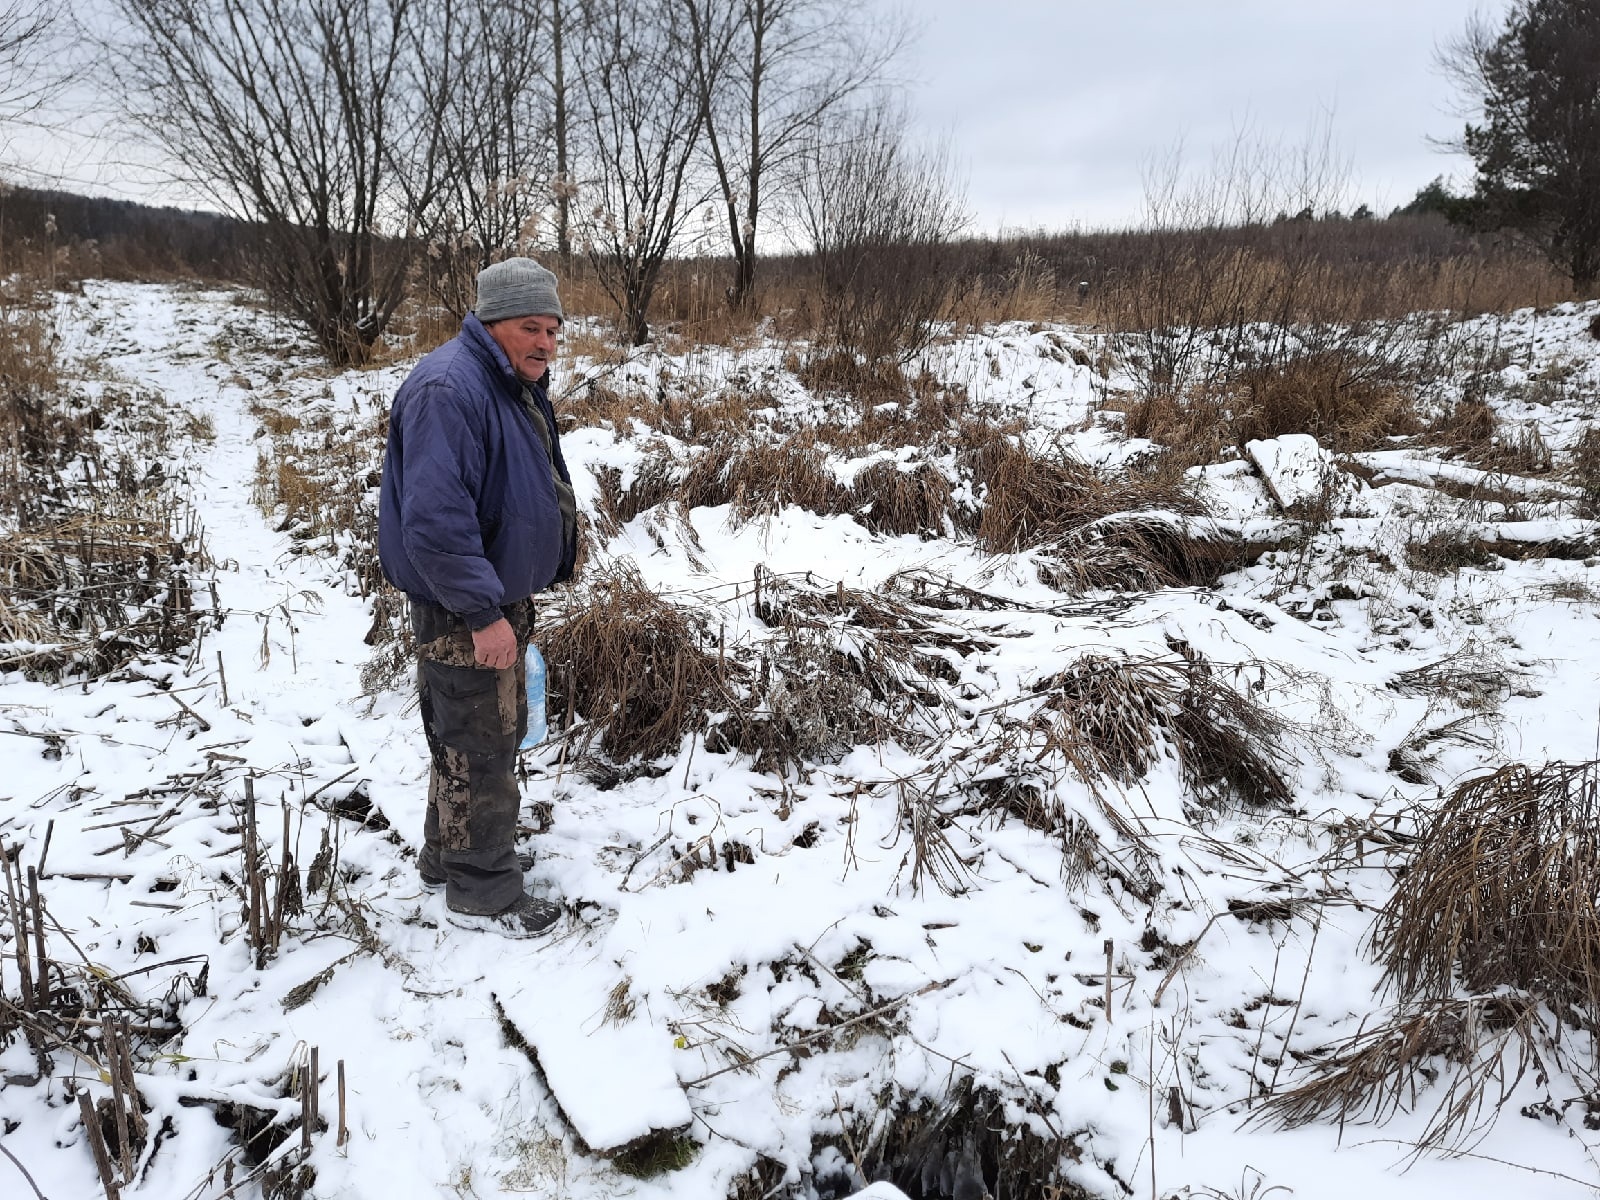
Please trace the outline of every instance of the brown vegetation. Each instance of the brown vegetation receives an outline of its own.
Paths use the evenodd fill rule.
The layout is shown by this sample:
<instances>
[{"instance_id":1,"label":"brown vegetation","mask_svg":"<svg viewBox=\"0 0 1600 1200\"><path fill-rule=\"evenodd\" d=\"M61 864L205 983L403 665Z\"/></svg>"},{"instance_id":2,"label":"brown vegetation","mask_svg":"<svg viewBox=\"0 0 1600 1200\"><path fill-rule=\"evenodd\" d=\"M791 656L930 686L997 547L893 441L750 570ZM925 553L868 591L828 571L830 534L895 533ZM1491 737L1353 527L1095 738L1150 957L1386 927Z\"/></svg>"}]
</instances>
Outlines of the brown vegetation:
<instances>
[{"instance_id":1,"label":"brown vegetation","mask_svg":"<svg viewBox=\"0 0 1600 1200\"><path fill-rule=\"evenodd\" d=\"M177 432L203 436L207 431L171 419L159 394L106 386L96 395L62 384L51 321L27 299L0 308L0 480L0 513L0 669L21 669L34 676L53 677L76 671L103 675L143 652L170 654L192 641L197 629L190 576L191 559L204 560L199 525L191 508L172 493L160 460L169 436Z\"/></svg>"},{"instance_id":2,"label":"brown vegetation","mask_svg":"<svg viewBox=\"0 0 1600 1200\"><path fill-rule=\"evenodd\" d=\"M1230 801L1255 806L1285 803L1292 794L1277 765L1283 761L1287 722L1221 678L1203 658L1135 659L1090 654L1035 687L1047 699L1041 713L1051 713L1046 733L1048 747L1060 753L1087 783L1105 779L1127 787L1139 783L1171 749L1191 795L1210 804Z\"/></svg>"},{"instance_id":3,"label":"brown vegetation","mask_svg":"<svg viewBox=\"0 0 1600 1200\"><path fill-rule=\"evenodd\" d=\"M1395 988L1404 996L1450 996L1458 985L1479 993L1509 986L1539 996L1562 1011L1577 1010L1590 1023L1600 1017L1600 763L1553 763L1537 769L1515 764L1459 785L1425 824L1407 871L1374 928L1373 943Z\"/></svg>"}]
</instances>

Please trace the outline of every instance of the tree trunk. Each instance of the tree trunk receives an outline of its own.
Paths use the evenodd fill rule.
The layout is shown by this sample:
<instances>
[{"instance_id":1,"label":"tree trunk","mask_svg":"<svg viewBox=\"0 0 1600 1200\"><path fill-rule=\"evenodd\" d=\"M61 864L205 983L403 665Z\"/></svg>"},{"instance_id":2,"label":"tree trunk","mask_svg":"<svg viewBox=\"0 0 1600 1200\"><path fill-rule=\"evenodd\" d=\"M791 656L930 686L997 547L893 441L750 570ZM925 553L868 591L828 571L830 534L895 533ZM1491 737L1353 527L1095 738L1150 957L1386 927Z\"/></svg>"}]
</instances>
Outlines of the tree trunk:
<instances>
[{"instance_id":1,"label":"tree trunk","mask_svg":"<svg viewBox=\"0 0 1600 1200\"><path fill-rule=\"evenodd\" d=\"M552 51L554 63L553 98L557 177L555 190L556 208L556 250L564 271L570 260L571 249L570 232L570 210L571 190L568 177L568 126L563 35L563 0L552 0Z\"/></svg>"}]
</instances>

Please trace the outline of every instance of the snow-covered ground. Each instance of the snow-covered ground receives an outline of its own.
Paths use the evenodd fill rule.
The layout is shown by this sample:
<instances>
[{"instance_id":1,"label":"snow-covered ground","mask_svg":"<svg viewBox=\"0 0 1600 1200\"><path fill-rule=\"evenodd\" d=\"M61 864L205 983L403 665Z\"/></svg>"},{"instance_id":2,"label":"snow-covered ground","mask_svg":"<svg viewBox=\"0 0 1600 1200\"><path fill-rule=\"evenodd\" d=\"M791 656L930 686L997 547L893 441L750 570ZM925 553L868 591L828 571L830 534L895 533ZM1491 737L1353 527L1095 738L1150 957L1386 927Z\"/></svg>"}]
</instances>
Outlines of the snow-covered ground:
<instances>
[{"instance_id":1,"label":"snow-covered ground","mask_svg":"<svg viewBox=\"0 0 1600 1200\"><path fill-rule=\"evenodd\" d=\"M1426 537L1594 541L1569 488L1497 477L1495 501L1457 497L1483 481L1434 451L1398 447L1363 457L1371 483L1341 473L1339 506L1322 529L1205 588L1071 599L1040 583L1033 555L985 555L968 539L875 536L853 517L788 508L742 523L725 507L640 515L591 552L591 569L620 560L740 650L771 636L750 583L760 569L818 595L887 595L896 576L947 580L987 600L937 609L895 592L948 646L927 725L782 777L691 736L650 773L618 783L579 771L556 742L529 755L526 789L535 886L568 908L554 937L528 944L455 929L415 875L428 763L408 688L361 694L371 609L337 555L308 552L252 502L258 455L271 448L251 405L322 415L330 432L371 427L405 367L333 376L291 349L272 320L227 293L96 283L62 302L64 345L82 369L159 388L173 412L208 416L215 436L172 461L203 518L221 618L185 662L147 662L103 680L53 684L0 675L0 839L41 875L50 953L70 979L112 978L174 1036L136 1038L137 1080L153 1135L128 1195L200 1199L257 1193L218 1106L248 1106L298 1122L300 1078L317 1048L321 1120L309 1153L315 1197L727 1197L844 1195L861 1186L852 1161L896 1140L891 1119L971 1087L1000 1100L988 1122L1061 1151L1065 1191L1003 1189L975 1138L908 1157L923 1196L1036 1195L1301 1197L1572 1197L1600 1190L1600 1136L1567 1101L1593 1087L1549 1064L1452 1155L1413 1153L1439 1098L1425 1085L1388 1124L1276 1128L1249 1120L1266 1095L1300 1080L1308 1053L1354 1034L1392 1005L1364 939L1393 882L1384 850L1330 858L1329 849L1488 766L1593 759L1600 734L1600 583L1593 558L1504 558L1442 574L1412 564L1406 546ZM1078 840L1044 832L1001 805L945 809L948 856L915 879L916 795L954 796L950 778L1001 752L1001 713L1048 717L1043 684L1087 655L1175 664L1203 661L1285 722L1284 804L1199 804L1170 755L1129 786L1044 773ZM1127 449L1097 410L1116 383L1096 373L1105 348L1078 330L1011 326L950 340L929 354L932 373L1099 463L1115 465ZM0 1054L0 1142L49 1200L100 1194L72 1087L110 1094L96 1070L59 1048L48 1079L19 1035ZM1566 308L1499 322L1510 383L1559 375L1560 388L1513 387L1500 408L1564 451L1600 403L1586 309ZM257 970L237 893L247 776L268 858L278 863L286 831L305 897L274 958ZM1242 460L1197 472L1216 520L1292 529L1269 488L1332 468L1316 448L1287 440ZM816 405L771 349L640 358L607 377L609 386L765 387L777 407ZM603 467L632 478L649 432L592 427L563 435L581 501L593 510ZM642 1179L595 1150L682 1125L665 1171ZM1490 694L1396 686L1397 676L1447 660L1473 663ZM17 1167L0 1160L0 1195L30 1195ZM14 941L6 941L0 993L18 996ZM338 1067L343 1066L348 1140L338 1145ZM298 1128L273 1158L298 1154Z\"/></svg>"}]
</instances>

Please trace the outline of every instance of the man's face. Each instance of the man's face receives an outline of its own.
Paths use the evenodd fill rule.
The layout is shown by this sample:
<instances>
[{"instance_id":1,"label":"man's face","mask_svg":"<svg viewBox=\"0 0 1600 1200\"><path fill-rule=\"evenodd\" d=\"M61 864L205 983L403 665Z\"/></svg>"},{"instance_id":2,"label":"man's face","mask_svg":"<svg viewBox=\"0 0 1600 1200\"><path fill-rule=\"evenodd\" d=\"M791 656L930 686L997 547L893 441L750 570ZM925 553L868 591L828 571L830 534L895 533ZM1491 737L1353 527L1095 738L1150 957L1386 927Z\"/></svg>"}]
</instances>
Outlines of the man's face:
<instances>
[{"instance_id":1,"label":"man's face","mask_svg":"<svg viewBox=\"0 0 1600 1200\"><path fill-rule=\"evenodd\" d=\"M553 316L531 315L500 320L488 324L484 327L505 353L518 377L526 382L534 382L543 376L556 351L561 321Z\"/></svg>"}]
</instances>

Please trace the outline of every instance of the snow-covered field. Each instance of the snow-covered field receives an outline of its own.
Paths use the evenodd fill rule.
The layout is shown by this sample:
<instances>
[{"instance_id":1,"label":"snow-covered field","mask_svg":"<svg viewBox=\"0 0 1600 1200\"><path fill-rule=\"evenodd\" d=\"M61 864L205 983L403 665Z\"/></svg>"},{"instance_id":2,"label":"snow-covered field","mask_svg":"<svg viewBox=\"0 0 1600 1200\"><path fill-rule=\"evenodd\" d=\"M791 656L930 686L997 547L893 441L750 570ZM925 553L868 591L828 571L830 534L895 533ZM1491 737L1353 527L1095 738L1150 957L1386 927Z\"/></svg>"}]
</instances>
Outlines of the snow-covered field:
<instances>
[{"instance_id":1,"label":"snow-covered field","mask_svg":"<svg viewBox=\"0 0 1600 1200\"><path fill-rule=\"evenodd\" d=\"M1588 761L1600 740L1600 579L1571 487L1478 472L1414 446L1358 455L1361 477L1337 470L1310 440L1280 439L1197 473L1213 524L1281 536L1287 546L1205 588L1068 597L1040 582L1035 553L985 554L967 537L877 536L855 517L788 507L742 522L726 506L643 513L590 549L590 572L621 561L746 659L772 638L774 594L807 605L845 654L871 661L848 597L885 597L921 623L909 636L943 664L899 735L779 775L691 734L649 772L617 782L570 760L571 741L530 752L525 786L534 886L568 908L553 938L528 944L455 929L415 875L428 763L406 684L362 695L371 609L338 549L297 541L253 503L258 454L273 450L250 405L293 412L334 440L373 426L406 366L334 376L291 347L271 319L224 293L92 283L60 305L69 369L156 387L174 414L204 414L215 434L171 458L204 523L219 618L184 662L146 661L102 680L47 683L0 675L0 840L40 874L48 949L62 982L111 981L141 1007L133 1050L150 1133L126 1195L200 1199L260 1193L225 1116L250 1110L282 1119L267 1165L299 1164L302 1080L316 1048L320 1118L307 1155L314 1197L848 1196L883 1157L912 1197L1043 1196L1574 1197L1600 1190L1600 1133L1584 1120L1595 1080L1547 1062L1445 1153L1415 1153L1445 1086L1422 1081L1390 1122L1279 1128L1250 1118L1305 1076L1309 1055L1369 1026L1393 1005L1365 936L1391 888L1412 805L1505 762ZM1199 797L1171 753L1126 785L1051 766L1049 680L1089 658L1208 673L1281 721L1285 800L1262 808ZM1129 451L1100 407L1120 381L1095 374L1104 346L1073 328L1005 327L935 346L931 373L1112 471ZM51 1075L19 1034L0 1053L0 1144L20 1166L0 1160L0 1195L72 1200L101 1194L74 1090L110 1095L93 1055L50 1046ZM1560 389L1514 386L1494 401L1504 422L1534 423L1559 457L1600 407L1589 307L1501 319L1505 385L1562 374ZM605 368L609 388L764 391L777 412L819 405L783 367L781 350L699 350ZM238 891L247 778L267 859L280 863L285 829L303 896L274 956L257 970ZM590 426L563 433L580 500L594 514L607 468L626 486L645 459L651 431ZM1406 547L1434 536L1516 545L1519 553L1440 574L1414 564ZM1000 1177L998 1150L1023 1139L1063 1161L1057 1188ZM1337 511L1309 534L1282 509L1336 481ZM605 1155L656 1128L654 1175ZM20 996L10 912L6 913L0 994ZM1432 666L1470 666L1476 689L1426 686ZM895 447L832 463L842 483ZM971 798L1021 778L1034 790L980 805ZM968 1108L908 1132L953 1096ZM1020 812L1029 802L1059 813L1056 830ZM351 453L375 466L382 448L370 436ZM1526 555L1525 546L1556 541L1568 557Z\"/></svg>"}]
</instances>

